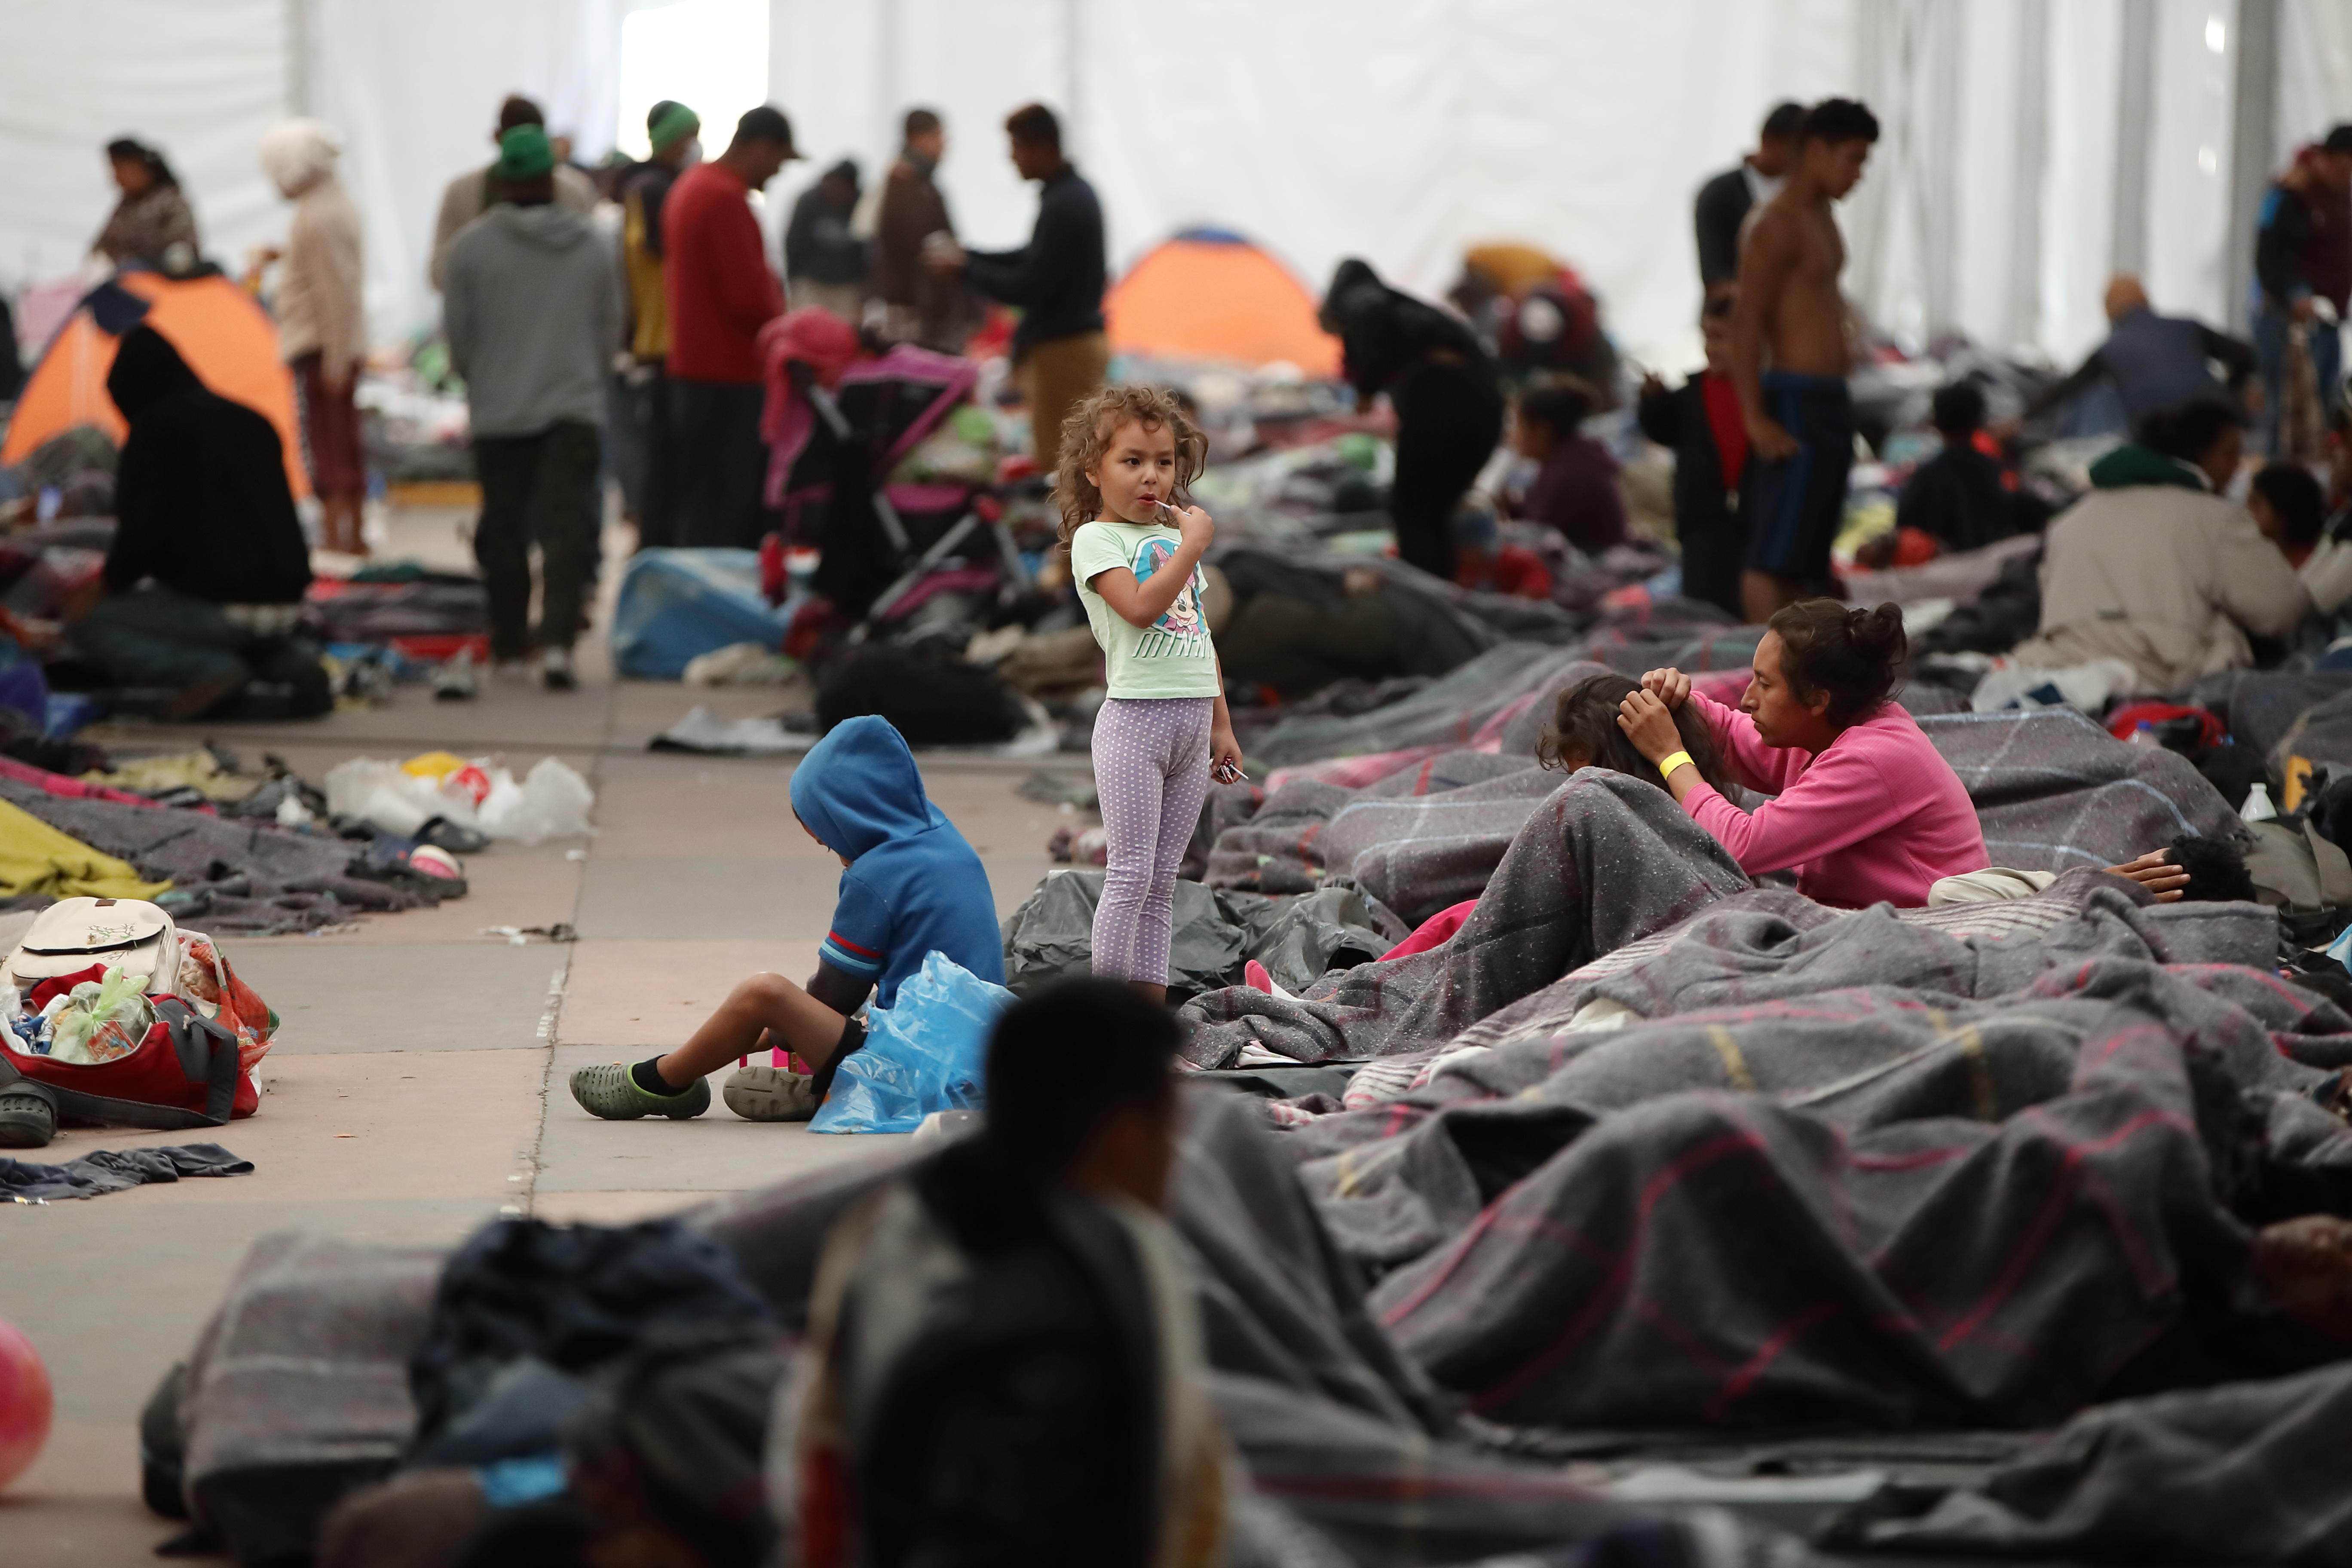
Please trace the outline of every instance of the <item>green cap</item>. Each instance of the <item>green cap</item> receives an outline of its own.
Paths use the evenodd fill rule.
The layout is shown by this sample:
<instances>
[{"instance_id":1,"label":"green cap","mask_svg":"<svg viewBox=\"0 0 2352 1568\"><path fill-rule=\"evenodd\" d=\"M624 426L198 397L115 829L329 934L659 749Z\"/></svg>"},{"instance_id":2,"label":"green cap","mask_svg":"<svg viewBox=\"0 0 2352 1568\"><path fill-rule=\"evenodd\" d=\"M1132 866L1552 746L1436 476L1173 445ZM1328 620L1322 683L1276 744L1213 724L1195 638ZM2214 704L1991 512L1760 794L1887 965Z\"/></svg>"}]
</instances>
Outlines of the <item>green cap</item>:
<instances>
[{"instance_id":1,"label":"green cap","mask_svg":"<svg viewBox=\"0 0 2352 1568\"><path fill-rule=\"evenodd\" d=\"M648 134L651 151L657 153L685 138L698 132L700 122L698 116L685 105L672 102L650 123Z\"/></svg>"},{"instance_id":2,"label":"green cap","mask_svg":"<svg viewBox=\"0 0 2352 1568\"><path fill-rule=\"evenodd\" d=\"M542 125L522 124L503 132L499 139L500 155L495 167L496 177L508 182L531 181L551 174L555 164L552 146Z\"/></svg>"}]
</instances>

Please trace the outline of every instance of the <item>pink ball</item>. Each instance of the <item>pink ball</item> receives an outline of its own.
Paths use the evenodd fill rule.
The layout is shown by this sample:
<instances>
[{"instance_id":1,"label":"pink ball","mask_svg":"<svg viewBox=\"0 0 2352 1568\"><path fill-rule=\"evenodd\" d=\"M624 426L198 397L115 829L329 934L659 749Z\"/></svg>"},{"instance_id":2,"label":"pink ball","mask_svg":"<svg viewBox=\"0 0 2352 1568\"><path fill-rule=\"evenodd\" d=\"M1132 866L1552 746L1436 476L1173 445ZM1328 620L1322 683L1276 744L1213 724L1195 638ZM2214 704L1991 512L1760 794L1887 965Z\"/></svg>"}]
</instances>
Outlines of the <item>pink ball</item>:
<instances>
[{"instance_id":1,"label":"pink ball","mask_svg":"<svg viewBox=\"0 0 2352 1568\"><path fill-rule=\"evenodd\" d=\"M50 1432L53 1415L53 1391L47 1369L30 1341L5 1321L0 1321L0 1491L5 1491L38 1457Z\"/></svg>"}]
</instances>

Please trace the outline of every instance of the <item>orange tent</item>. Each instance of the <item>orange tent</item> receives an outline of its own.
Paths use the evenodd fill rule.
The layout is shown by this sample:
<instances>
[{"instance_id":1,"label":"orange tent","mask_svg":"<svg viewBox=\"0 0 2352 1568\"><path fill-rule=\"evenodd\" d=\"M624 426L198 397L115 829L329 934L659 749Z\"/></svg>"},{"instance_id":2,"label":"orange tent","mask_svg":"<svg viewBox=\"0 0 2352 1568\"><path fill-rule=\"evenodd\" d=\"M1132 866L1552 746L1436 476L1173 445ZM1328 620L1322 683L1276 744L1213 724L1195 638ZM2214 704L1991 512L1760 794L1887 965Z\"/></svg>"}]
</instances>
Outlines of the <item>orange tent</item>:
<instances>
[{"instance_id":1,"label":"orange tent","mask_svg":"<svg viewBox=\"0 0 2352 1568\"><path fill-rule=\"evenodd\" d=\"M1168 358L1220 361L1252 366L1285 360L1314 378L1339 374L1340 345L1317 324L1318 300L1279 261L1237 235L1198 229L1181 233L1143 256L1108 292L1103 304L1111 350Z\"/></svg>"},{"instance_id":2,"label":"orange tent","mask_svg":"<svg viewBox=\"0 0 2352 1568\"><path fill-rule=\"evenodd\" d=\"M167 337L210 390L262 412L280 432L289 481L297 497L310 493L302 463L292 374L279 358L276 326L257 300L223 275L176 280L152 272L121 273L84 299L57 334L26 384L0 449L0 467L20 463L47 440L79 426L95 426L119 445L126 435L126 424L104 388L121 333L142 321Z\"/></svg>"}]
</instances>

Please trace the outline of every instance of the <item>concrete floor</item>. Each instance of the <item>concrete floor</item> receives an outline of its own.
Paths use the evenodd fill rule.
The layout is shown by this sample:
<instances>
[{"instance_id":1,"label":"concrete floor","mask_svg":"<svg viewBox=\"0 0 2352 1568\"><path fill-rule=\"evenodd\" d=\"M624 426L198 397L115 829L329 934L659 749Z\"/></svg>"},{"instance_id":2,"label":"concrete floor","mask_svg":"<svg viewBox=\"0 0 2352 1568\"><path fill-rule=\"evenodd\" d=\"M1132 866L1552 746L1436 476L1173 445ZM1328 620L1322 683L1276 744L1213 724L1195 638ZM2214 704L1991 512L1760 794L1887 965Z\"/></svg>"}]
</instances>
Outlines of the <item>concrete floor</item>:
<instances>
[{"instance_id":1,"label":"concrete floor","mask_svg":"<svg viewBox=\"0 0 2352 1568\"><path fill-rule=\"evenodd\" d=\"M453 1241L502 1212L600 1224L652 1216L873 1149L873 1142L737 1121L720 1106L696 1121L598 1122L574 1106L564 1085L572 1069L677 1044L736 980L764 968L799 978L813 970L838 868L793 822L786 791L790 762L648 753L646 742L698 701L732 718L777 711L790 695L614 682L598 637L583 646L583 689L571 695L493 688L472 704L440 704L411 687L389 708L298 726L110 731L110 744L173 747L206 735L255 754L274 751L312 781L353 754L400 758L430 749L502 755L520 771L551 752L582 769L596 787L595 837L526 849L502 845L468 861L469 897L310 936L226 942L232 963L283 1017L258 1115L209 1135L69 1129L36 1159L68 1159L93 1150L215 1139L257 1165L250 1176L149 1187L84 1202L0 1209L0 1318L25 1331L45 1358L57 1391L57 1426L40 1460L0 1499L0 1563L14 1568L143 1564L174 1528L138 1504L134 1424L141 1405L170 1363L184 1356L248 1244L271 1230L306 1228L384 1244ZM1032 765L960 757L924 761L931 795L983 856L1002 914L1017 906L1048 868L1043 845L1061 817L1013 792ZM450 512L396 515L393 554L461 559ZM513 946L484 927L574 924L578 942ZM1064 758L1054 769L1084 774L1084 759Z\"/></svg>"}]
</instances>

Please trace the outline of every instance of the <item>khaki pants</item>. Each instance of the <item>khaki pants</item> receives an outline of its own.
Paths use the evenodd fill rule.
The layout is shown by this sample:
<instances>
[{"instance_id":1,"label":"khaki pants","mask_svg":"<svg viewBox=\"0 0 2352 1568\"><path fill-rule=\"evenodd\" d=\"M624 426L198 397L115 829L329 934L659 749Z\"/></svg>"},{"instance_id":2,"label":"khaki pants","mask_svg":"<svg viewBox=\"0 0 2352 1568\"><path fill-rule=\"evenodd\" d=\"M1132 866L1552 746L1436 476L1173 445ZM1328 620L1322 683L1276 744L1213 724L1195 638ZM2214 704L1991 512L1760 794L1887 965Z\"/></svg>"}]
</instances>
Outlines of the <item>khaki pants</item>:
<instances>
[{"instance_id":1,"label":"khaki pants","mask_svg":"<svg viewBox=\"0 0 2352 1568\"><path fill-rule=\"evenodd\" d=\"M1082 400L1105 384L1108 357L1107 339L1101 331L1044 342L1028 349L1014 369L1030 411L1033 429L1033 450L1041 468L1051 469L1056 461L1062 425Z\"/></svg>"}]
</instances>

